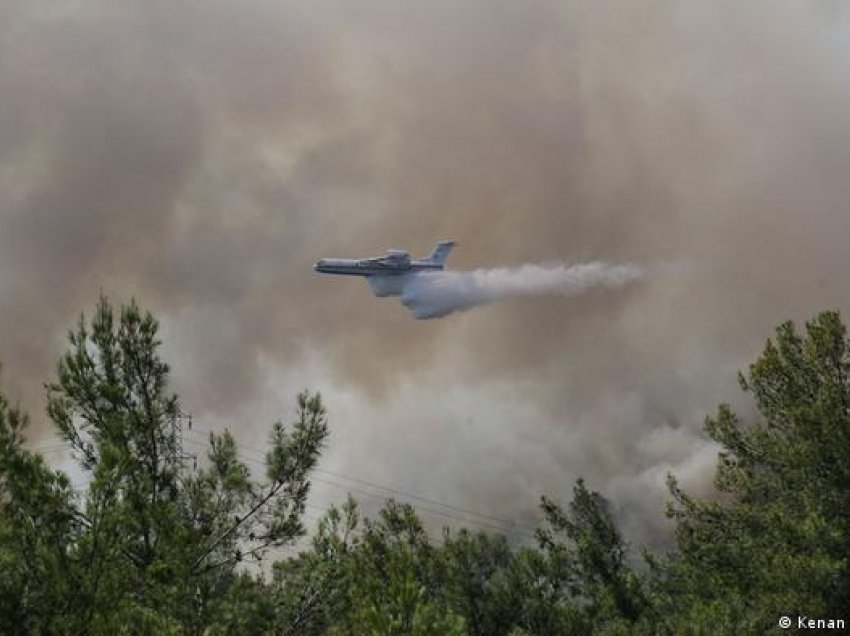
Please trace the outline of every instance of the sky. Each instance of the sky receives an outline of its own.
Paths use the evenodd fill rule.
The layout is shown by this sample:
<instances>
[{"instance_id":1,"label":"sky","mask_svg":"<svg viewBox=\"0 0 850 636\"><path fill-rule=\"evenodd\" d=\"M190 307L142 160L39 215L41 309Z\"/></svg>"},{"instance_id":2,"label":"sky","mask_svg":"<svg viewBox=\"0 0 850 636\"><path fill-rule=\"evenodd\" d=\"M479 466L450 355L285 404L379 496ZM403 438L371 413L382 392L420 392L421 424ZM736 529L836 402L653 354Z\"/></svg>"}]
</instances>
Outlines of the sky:
<instances>
[{"instance_id":1,"label":"sky","mask_svg":"<svg viewBox=\"0 0 850 636\"><path fill-rule=\"evenodd\" d=\"M296 392L304 388L323 392L332 430L321 468L498 517L532 524L540 494L566 502L579 475L609 498L628 538L657 547L670 538L663 514L666 475L672 471L692 493L709 494L717 449L702 435L702 421L723 401L753 415L735 375L756 357L775 324L849 306L847 237L850 233L850 13L836 0L755 0L751 2L427 0L215 1L1 1L0 6L0 343L4 391L31 410L35 442L53 436L44 414L43 383L51 379L67 331L103 292L118 303L133 298L159 317L174 386L199 431L229 426L245 449L262 449L272 421L292 419ZM318 257L368 257L396 247L424 256L440 238L459 242L448 263L459 269L596 261L636 264L648 273L635 285L578 296L515 299L430 321L417 321L394 299L375 299L363 281L318 276L311 269ZM315 506L345 496L339 487L316 483Z\"/></svg>"}]
</instances>

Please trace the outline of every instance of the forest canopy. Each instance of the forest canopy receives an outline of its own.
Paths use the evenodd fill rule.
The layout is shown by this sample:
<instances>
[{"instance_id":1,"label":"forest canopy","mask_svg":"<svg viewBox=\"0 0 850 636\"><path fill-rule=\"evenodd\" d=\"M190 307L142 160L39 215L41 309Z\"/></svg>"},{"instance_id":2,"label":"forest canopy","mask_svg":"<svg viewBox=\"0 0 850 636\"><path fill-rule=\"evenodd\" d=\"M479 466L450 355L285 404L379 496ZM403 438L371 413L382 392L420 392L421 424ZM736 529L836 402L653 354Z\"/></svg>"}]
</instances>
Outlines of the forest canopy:
<instances>
[{"instance_id":1,"label":"forest canopy","mask_svg":"<svg viewBox=\"0 0 850 636\"><path fill-rule=\"evenodd\" d=\"M684 491L671 474L667 514L674 527L674 549L661 555L627 543L605 498L581 479L561 493L539 493L542 522L531 539L518 545L498 533L446 527L439 541L429 536L414 506L389 499L375 517L364 517L354 498L326 510L305 547L295 554L282 551L307 534L303 519L312 475L331 429L321 396L306 391L297 396L293 421L273 423L268 429L263 475L253 474L229 431L209 434L205 460L194 466L183 450L180 398L170 392L169 366L161 359L157 320L134 303L117 308L102 298L89 319L80 319L47 387L47 415L88 480L85 490L77 493L70 478L26 445L27 414L0 395L0 634L506 634L762 633L775 627L782 616L848 619L850 534L850 361L846 329L836 311L821 312L800 331L790 321L781 325L739 382L754 401L760 417L743 423L726 404L705 420L705 434L720 445L713 498L698 498Z\"/></svg>"}]
</instances>

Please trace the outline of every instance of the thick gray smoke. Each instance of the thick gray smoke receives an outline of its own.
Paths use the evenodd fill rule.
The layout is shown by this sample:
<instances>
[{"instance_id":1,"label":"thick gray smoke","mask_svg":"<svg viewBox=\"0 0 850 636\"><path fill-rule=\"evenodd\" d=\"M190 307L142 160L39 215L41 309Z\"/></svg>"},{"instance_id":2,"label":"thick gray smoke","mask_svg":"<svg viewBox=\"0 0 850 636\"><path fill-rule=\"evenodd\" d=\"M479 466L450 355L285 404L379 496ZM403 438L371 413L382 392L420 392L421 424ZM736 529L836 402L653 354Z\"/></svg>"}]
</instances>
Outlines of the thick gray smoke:
<instances>
[{"instance_id":1,"label":"thick gray smoke","mask_svg":"<svg viewBox=\"0 0 850 636\"><path fill-rule=\"evenodd\" d=\"M735 373L753 359L776 323L832 307L850 310L850 178L850 4L833 0L642 0L357 0L152 0L0 1L0 348L4 389L30 409L37 437L50 434L43 413L43 383L53 372L67 330L103 291L124 300L134 296L162 320L165 353L184 406L199 427L230 426L245 447L262 448L269 422L291 417L294 393L306 386L324 392L333 429L322 467L510 519L534 515L540 493L567 499L576 476L610 496L629 537L660 543L669 536L663 514L665 474L672 470L691 491L710 492L716 450L702 435L701 423L720 401L741 401ZM440 238L459 241L450 266L459 270L553 260L677 265L610 293L533 296L440 320L417 321L397 302L380 302L358 281L315 275L310 265L322 256L367 256L395 246L422 255ZM344 497L346 491L321 483L315 506Z\"/></svg>"},{"instance_id":2,"label":"thick gray smoke","mask_svg":"<svg viewBox=\"0 0 850 636\"><path fill-rule=\"evenodd\" d=\"M643 274L636 265L614 265L601 262L591 262L569 266L561 264L527 264L514 268L479 269L471 271L424 272L415 276L405 285L402 296L402 303L419 319L439 318L457 311L512 298L554 295L569 297L577 296L595 288L616 289L636 280Z\"/></svg>"}]
</instances>

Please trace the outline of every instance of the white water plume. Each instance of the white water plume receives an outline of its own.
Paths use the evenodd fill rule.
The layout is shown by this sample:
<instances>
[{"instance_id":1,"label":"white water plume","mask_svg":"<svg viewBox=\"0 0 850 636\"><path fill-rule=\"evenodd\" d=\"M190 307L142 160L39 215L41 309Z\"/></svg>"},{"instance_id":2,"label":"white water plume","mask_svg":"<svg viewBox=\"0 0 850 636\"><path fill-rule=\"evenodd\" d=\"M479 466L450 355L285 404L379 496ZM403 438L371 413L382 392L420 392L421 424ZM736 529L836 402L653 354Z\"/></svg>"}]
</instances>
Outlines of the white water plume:
<instances>
[{"instance_id":1,"label":"white water plume","mask_svg":"<svg viewBox=\"0 0 850 636\"><path fill-rule=\"evenodd\" d=\"M454 312L509 298L550 295L565 296L577 296L596 288L617 289L637 280L644 274L640 267L630 264L612 264L597 261L569 266L564 264L527 264L512 268L477 269L472 271L425 272L415 276L405 285L402 295L402 303L411 310L417 319L439 318Z\"/></svg>"}]
</instances>

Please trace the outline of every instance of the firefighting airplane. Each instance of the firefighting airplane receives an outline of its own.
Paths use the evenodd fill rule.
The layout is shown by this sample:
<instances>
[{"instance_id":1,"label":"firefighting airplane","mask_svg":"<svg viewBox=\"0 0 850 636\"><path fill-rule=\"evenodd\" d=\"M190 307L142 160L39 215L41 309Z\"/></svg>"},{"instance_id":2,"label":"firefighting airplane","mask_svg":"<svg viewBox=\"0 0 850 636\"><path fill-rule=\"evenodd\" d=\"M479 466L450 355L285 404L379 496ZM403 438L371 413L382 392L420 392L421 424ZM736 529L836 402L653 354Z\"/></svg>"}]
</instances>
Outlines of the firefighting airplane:
<instances>
[{"instance_id":1,"label":"firefighting airplane","mask_svg":"<svg viewBox=\"0 0 850 636\"><path fill-rule=\"evenodd\" d=\"M455 245L454 241L440 241L429 256L420 260L412 260L408 251L394 249L388 250L384 256L372 258L360 259L323 258L315 263L314 268L317 273L360 276L365 277L375 295L379 297L402 295L404 286L410 281L412 276L422 272L437 271L443 270L445 261L450 252Z\"/></svg>"}]
</instances>

